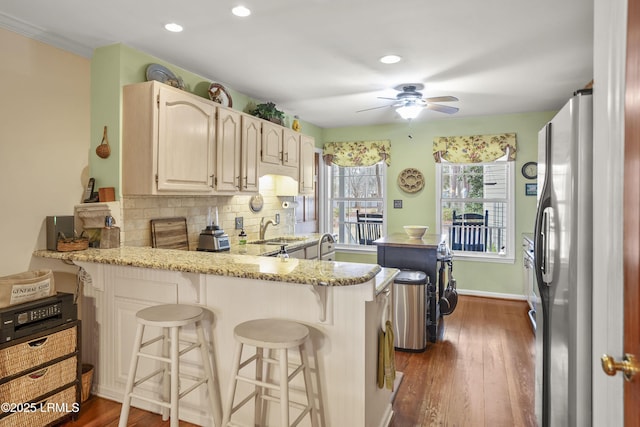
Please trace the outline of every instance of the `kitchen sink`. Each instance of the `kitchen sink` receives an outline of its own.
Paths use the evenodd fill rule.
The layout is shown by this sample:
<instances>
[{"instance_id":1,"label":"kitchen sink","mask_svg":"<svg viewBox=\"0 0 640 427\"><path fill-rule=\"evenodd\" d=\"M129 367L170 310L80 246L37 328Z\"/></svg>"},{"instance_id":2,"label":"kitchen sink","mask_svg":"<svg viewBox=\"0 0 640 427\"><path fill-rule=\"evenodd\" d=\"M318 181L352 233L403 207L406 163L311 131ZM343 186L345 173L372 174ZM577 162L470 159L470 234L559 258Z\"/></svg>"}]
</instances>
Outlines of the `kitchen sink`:
<instances>
[{"instance_id":1,"label":"kitchen sink","mask_svg":"<svg viewBox=\"0 0 640 427\"><path fill-rule=\"evenodd\" d=\"M297 242L303 241L308 239L308 237L283 236L274 238L257 240L246 242L249 244L278 245L284 245L292 243Z\"/></svg>"}]
</instances>

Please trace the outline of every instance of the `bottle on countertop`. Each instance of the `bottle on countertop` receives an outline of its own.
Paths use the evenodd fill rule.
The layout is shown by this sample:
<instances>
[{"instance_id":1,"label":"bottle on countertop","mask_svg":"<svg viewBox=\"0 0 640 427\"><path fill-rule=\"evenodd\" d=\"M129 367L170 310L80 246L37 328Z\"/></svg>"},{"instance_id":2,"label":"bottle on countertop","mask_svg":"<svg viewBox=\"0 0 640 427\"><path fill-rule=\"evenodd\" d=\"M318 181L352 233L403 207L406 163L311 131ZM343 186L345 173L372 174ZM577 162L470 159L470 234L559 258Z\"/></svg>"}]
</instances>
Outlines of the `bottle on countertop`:
<instances>
[{"instance_id":1,"label":"bottle on countertop","mask_svg":"<svg viewBox=\"0 0 640 427\"><path fill-rule=\"evenodd\" d=\"M247 248L246 243L247 245L247 236L243 228L241 231L238 236L238 240L239 250L240 253L246 253Z\"/></svg>"},{"instance_id":2,"label":"bottle on countertop","mask_svg":"<svg viewBox=\"0 0 640 427\"><path fill-rule=\"evenodd\" d=\"M281 245L281 247L279 252L277 255L278 259L279 257L281 261L285 262L288 260L289 256L289 255L286 250L286 245Z\"/></svg>"}]
</instances>

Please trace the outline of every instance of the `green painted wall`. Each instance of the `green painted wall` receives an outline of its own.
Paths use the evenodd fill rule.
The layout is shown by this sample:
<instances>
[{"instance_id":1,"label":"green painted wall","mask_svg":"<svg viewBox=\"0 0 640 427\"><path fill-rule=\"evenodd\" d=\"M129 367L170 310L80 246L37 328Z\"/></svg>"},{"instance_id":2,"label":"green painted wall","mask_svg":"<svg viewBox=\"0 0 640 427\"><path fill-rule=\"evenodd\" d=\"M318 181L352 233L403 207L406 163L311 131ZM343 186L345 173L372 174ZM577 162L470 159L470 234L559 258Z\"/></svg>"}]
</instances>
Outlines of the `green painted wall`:
<instances>
[{"instance_id":1,"label":"green painted wall","mask_svg":"<svg viewBox=\"0 0 640 427\"><path fill-rule=\"evenodd\" d=\"M376 139L389 139L391 143L391 165L388 169L387 190L388 233L403 233L403 225L415 224L426 225L435 231L436 219L435 164L432 154L432 140L437 136L465 135L513 132L517 133L516 188L516 207L515 262L511 264L457 260L454 271L460 288L474 291L522 295L522 264L521 243L522 233L532 232L535 216L536 198L524 194L525 183L534 181L526 180L520 173L521 166L528 161L537 160L537 133L556 112L533 113L467 118L450 118L421 122L361 127L324 129L324 142ZM416 168L422 172L426 180L425 189L412 194L403 192L397 184L397 176L404 168ZM366 262L376 262L375 254L339 253L336 258L341 261ZM403 203L403 209L393 209L393 199L400 199Z\"/></svg>"}]
</instances>

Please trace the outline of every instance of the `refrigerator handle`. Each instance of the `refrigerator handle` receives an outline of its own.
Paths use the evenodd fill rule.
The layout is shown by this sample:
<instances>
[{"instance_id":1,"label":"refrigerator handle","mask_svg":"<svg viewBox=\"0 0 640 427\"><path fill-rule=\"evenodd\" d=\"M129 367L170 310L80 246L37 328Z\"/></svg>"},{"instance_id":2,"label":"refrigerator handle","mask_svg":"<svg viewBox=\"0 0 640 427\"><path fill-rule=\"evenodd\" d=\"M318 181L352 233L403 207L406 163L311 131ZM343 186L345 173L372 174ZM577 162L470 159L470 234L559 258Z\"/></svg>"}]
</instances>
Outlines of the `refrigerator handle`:
<instances>
[{"instance_id":1,"label":"refrigerator handle","mask_svg":"<svg viewBox=\"0 0 640 427\"><path fill-rule=\"evenodd\" d=\"M534 237L534 260L536 279L539 287L544 283L548 283L550 277L549 266L549 235L552 219L551 194L551 185L550 181L551 169L550 161L552 124L548 123L546 128L544 170L545 174L536 215Z\"/></svg>"}]
</instances>

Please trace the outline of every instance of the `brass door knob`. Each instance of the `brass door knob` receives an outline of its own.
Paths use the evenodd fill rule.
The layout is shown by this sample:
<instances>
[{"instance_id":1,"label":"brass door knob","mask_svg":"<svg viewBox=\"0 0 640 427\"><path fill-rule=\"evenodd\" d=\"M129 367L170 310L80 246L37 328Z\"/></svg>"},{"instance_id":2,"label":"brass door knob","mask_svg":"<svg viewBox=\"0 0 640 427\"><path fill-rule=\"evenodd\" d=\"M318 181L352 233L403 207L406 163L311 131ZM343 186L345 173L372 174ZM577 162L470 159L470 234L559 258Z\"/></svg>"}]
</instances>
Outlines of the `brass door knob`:
<instances>
[{"instance_id":1,"label":"brass door knob","mask_svg":"<svg viewBox=\"0 0 640 427\"><path fill-rule=\"evenodd\" d=\"M605 354L601 359L603 371L608 375L613 376L619 371L622 371L626 380L631 381L635 374L640 373L640 365L634 355L630 354L625 354L622 362L616 362L614 358Z\"/></svg>"}]
</instances>

